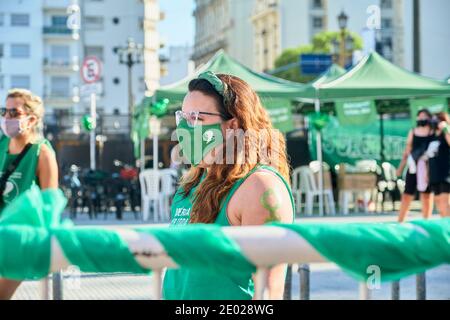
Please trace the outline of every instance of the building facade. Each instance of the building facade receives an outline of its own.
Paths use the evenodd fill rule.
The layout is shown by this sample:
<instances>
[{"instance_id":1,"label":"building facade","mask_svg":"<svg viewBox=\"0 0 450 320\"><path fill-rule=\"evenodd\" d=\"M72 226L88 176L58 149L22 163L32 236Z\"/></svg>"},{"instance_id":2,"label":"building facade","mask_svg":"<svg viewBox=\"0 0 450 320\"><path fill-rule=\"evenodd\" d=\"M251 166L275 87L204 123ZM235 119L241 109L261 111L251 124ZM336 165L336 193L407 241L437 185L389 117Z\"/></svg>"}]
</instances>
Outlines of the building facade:
<instances>
[{"instance_id":1,"label":"building facade","mask_svg":"<svg viewBox=\"0 0 450 320\"><path fill-rule=\"evenodd\" d=\"M310 44L315 34L322 31L339 31L338 16L343 10L348 17L347 29L365 36L364 31L369 28L373 6L378 7L379 28L375 29L376 50L392 62L409 70L413 70L413 0L258 0L239 1L197 0L194 13L196 27L193 59L197 65L205 62L219 49L223 49L234 58L257 71L273 70L275 58L285 49ZM420 43L421 64L420 72L427 76L442 79L450 74L450 60L446 57L450 56L450 21L445 14L450 11L450 1L442 0L420 1Z\"/></svg>"},{"instance_id":2,"label":"building facade","mask_svg":"<svg viewBox=\"0 0 450 320\"><path fill-rule=\"evenodd\" d=\"M366 26L366 8L374 2L371 0L351 1L345 0L257 0L251 17L254 39L254 46L253 51L254 55L253 68L259 71L264 71L273 69L275 60L283 50L309 44L317 33L329 30L339 30L337 17L342 10L349 16L348 29L357 32L361 31Z\"/></svg>"},{"instance_id":3,"label":"building facade","mask_svg":"<svg viewBox=\"0 0 450 320\"><path fill-rule=\"evenodd\" d=\"M158 87L160 74L159 53L160 46L156 26L161 17L157 0L135 0L131 1L111 0L13 0L0 2L0 60L2 66L0 80L0 96L5 97L7 89L14 87L28 88L44 98L47 113L59 113L86 112L89 102L83 98L82 81L79 70L85 56L95 56L102 61L103 69L101 80L101 89L97 102L98 112L127 114L128 110L128 76L127 67L119 62L117 47L125 46L128 38L133 38L136 43L144 44L144 54L143 63L134 65L132 74L133 101L138 101ZM79 7L79 30L69 28L67 21L73 17L72 4Z\"/></svg>"},{"instance_id":4,"label":"building facade","mask_svg":"<svg viewBox=\"0 0 450 320\"><path fill-rule=\"evenodd\" d=\"M193 72L195 68L194 63L191 59L192 53L192 46L184 45L186 46L171 46L168 48L167 59L167 63L164 69L165 70L164 75L161 76L160 81L161 86L172 84L186 77Z\"/></svg>"},{"instance_id":5,"label":"building facade","mask_svg":"<svg viewBox=\"0 0 450 320\"><path fill-rule=\"evenodd\" d=\"M250 18L253 7L256 0L195 0L196 7L193 14L195 18L195 29L194 50L192 58L196 66L200 65L208 61L219 49L223 49L234 58L246 65L251 66L253 63L252 51L253 47L253 36Z\"/></svg>"}]
</instances>

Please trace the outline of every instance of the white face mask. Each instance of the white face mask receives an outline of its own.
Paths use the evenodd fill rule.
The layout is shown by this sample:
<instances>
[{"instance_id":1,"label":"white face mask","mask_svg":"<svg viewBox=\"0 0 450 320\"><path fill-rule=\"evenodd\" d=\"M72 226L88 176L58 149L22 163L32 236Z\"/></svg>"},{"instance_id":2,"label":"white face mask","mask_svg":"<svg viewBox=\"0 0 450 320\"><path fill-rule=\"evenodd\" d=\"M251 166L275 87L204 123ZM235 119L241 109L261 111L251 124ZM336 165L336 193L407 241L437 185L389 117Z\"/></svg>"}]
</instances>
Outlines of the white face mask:
<instances>
[{"instance_id":1,"label":"white face mask","mask_svg":"<svg viewBox=\"0 0 450 320\"><path fill-rule=\"evenodd\" d=\"M22 119L8 119L4 117L1 117L0 122L0 126L5 135L11 138L13 138L22 133L27 129L22 128L22 123L30 118L30 116L28 116Z\"/></svg>"}]
</instances>

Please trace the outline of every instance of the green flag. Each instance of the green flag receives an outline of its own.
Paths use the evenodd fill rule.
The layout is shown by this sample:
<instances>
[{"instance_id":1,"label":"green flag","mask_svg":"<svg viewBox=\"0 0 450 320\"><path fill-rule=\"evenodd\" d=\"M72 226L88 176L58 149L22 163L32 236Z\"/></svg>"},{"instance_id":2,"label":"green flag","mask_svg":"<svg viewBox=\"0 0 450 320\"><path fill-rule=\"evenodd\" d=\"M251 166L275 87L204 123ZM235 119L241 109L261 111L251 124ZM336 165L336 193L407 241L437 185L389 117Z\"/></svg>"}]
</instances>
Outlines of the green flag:
<instances>
[{"instance_id":1,"label":"green flag","mask_svg":"<svg viewBox=\"0 0 450 320\"><path fill-rule=\"evenodd\" d=\"M336 111L339 122L343 125L359 125L371 123L377 121L377 115L374 100L357 100L353 101L335 101Z\"/></svg>"},{"instance_id":2,"label":"green flag","mask_svg":"<svg viewBox=\"0 0 450 320\"><path fill-rule=\"evenodd\" d=\"M262 102L264 107L266 108L271 120L274 127L284 133L287 132L292 131L294 127L293 122L291 110L291 105L290 101L286 99L272 98L262 98Z\"/></svg>"}]
</instances>

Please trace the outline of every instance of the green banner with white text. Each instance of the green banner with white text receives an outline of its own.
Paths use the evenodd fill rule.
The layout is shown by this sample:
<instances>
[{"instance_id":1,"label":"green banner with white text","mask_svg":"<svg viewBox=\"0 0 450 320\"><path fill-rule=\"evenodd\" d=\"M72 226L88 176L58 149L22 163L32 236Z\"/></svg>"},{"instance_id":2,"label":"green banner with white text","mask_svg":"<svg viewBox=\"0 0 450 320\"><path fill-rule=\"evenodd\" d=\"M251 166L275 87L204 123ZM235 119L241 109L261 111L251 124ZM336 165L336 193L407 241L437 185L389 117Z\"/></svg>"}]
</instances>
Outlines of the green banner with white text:
<instances>
[{"instance_id":1,"label":"green banner with white text","mask_svg":"<svg viewBox=\"0 0 450 320\"><path fill-rule=\"evenodd\" d=\"M262 98L262 104L266 109L269 115L271 120L274 127L284 133L294 130L292 115L291 110L291 104L290 100L286 99L274 98Z\"/></svg>"},{"instance_id":2,"label":"green banner with white text","mask_svg":"<svg viewBox=\"0 0 450 320\"><path fill-rule=\"evenodd\" d=\"M371 123L377 120L377 114L375 104L373 100L362 100L358 101L335 101L336 111L337 117L341 125L361 125Z\"/></svg>"},{"instance_id":3,"label":"green banner with white text","mask_svg":"<svg viewBox=\"0 0 450 320\"><path fill-rule=\"evenodd\" d=\"M379 120L370 124L357 126L355 125L341 125L336 117L330 116L330 122L322 129L322 140L323 160L333 167L337 163L348 163L353 165L356 161L370 159L380 161L380 125ZM384 149L385 161L392 163L395 167L399 164L406 144L406 140L408 132L411 128L411 124L409 119L396 119L394 120L384 120ZM316 132L312 126L309 127L309 147L312 159L316 159Z\"/></svg>"}]
</instances>

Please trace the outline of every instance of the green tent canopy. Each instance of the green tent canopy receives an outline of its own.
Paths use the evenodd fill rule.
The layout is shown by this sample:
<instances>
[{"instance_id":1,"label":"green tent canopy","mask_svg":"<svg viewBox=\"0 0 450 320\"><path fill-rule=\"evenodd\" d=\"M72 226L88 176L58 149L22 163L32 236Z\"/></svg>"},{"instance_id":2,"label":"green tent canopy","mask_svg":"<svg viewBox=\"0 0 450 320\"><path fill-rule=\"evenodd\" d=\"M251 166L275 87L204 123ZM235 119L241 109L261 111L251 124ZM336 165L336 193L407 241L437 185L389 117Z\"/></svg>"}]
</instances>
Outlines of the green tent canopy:
<instances>
[{"instance_id":1,"label":"green tent canopy","mask_svg":"<svg viewBox=\"0 0 450 320\"><path fill-rule=\"evenodd\" d=\"M316 89L320 86L330 82L338 78L347 72L345 69L336 64L332 64L327 70L314 80L306 84L303 89L301 93L301 97L307 96L312 98L310 99L314 99L316 94Z\"/></svg>"},{"instance_id":2,"label":"green tent canopy","mask_svg":"<svg viewBox=\"0 0 450 320\"><path fill-rule=\"evenodd\" d=\"M170 100L170 104L169 108L172 110L179 108L185 95L188 91L188 85L191 80L198 77L199 74L206 71L211 71L218 73L230 74L238 77L249 83L251 87L255 90L261 99L264 106L268 111L271 117L273 125L282 132L287 132L293 130L293 126L291 114L291 101L299 97L299 93L302 89L304 85L297 83L288 81L265 74L256 72L246 67L229 56L221 49L205 64L199 67L194 73L183 79L171 85L161 87L156 90L154 97L146 97L142 103L142 107L147 107L151 102L166 98Z\"/></svg>"},{"instance_id":3,"label":"green tent canopy","mask_svg":"<svg viewBox=\"0 0 450 320\"><path fill-rule=\"evenodd\" d=\"M156 90L156 98L167 98L173 101L182 101L188 90L188 84L192 79L197 78L200 73L207 71L211 71L217 73L221 73L230 74L238 77L249 83L262 99L263 97L280 98L297 98L299 90L303 88L303 85L278 78L265 74L256 72L241 64L226 54L223 50L219 50L208 62L200 67L191 75L174 84L162 87Z\"/></svg>"},{"instance_id":4,"label":"green tent canopy","mask_svg":"<svg viewBox=\"0 0 450 320\"><path fill-rule=\"evenodd\" d=\"M361 60L361 61L345 74L332 81L317 85L318 91L310 90L304 90L298 94L301 96L300 100L312 100L317 98L322 102L333 101L337 99L364 98L368 98L380 100L385 99L396 99L431 96L450 96L450 85L444 82L425 77L421 75L410 72L395 65L382 57L377 52L373 52Z\"/></svg>"}]
</instances>

